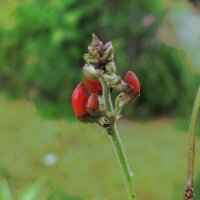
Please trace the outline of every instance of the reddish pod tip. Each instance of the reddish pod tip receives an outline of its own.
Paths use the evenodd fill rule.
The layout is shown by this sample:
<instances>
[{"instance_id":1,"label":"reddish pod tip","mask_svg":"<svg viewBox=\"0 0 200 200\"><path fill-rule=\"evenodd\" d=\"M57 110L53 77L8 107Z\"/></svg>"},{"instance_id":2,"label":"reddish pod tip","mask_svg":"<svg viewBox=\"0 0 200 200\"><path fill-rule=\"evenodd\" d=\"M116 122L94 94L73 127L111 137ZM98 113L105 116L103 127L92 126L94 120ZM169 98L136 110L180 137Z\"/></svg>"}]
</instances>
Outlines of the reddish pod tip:
<instances>
[{"instance_id":1,"label":"reddish pod tip","mask_svg":"<svg viewBox=\"0 0 200 200\"><path fill-rule=\"evenodd\" d=\"M90 111L94 111L98 109L99 108L99 104L98 97L96 93L92 93L88 100L87 105L87 109Z\"/></svg>"},{"instance_id":2,"label":"reddish pod tip","mask_svg":"<svg viewBox=\"0 0 200 200\"><path fill-rule=\"evenodd\" d=\"M72 97L72 103L73 109L77 118L83 118L87 116L88 114L86 107L86 106L88 99L88 92L86 86L82 81L81 83L79 83L73 92Z\"/></svg>"},{"instance_id":3,"label":"reddish pod tip","mask_svg":"<svg viewBox=\"0 0 200 200\"><path fill-rule=\"evenodd\" d=\"M139 96L140 94L140 82L138 78L134 72L130 71L128 71L125 76L125 77L124 81L132 86L133 86L133 95L135 96Z\"/></svg>"},{"instance_id":4,"label":"reddish pod tip","mask_svg":"<svg viewBox=\"0 0 200 200\"><path fill-rule=\"evenodd\" d=\"M102 86L100 82L98 81L89 80L86 76L85 79L85 80L89 90L94 93L101 93L102 91Z\"/></svg>"}]
</instances>

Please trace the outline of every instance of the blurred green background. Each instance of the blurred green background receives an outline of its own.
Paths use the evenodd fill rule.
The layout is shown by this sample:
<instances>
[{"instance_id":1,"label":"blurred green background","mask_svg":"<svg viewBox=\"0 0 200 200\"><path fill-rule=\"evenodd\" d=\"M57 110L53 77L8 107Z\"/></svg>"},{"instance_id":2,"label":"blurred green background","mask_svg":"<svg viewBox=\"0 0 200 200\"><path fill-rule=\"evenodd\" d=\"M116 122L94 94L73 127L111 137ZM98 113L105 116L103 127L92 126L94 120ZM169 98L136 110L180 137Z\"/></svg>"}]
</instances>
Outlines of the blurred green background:
<instances>
[{"instance_id":1,"label":"blurred green background","mask_svg":"<svg viewBox=\"0 0 200 200\"><path fill-rule=\"evenodd\" d=\"M91 41L91 32L96 33L104 42L112 41L115 49L115 58L118 72L123 78L127 70L133 70L139 77L141 84L141 94L136 103L127 106L123 113L126 117L119 122L119 127L124 145L131 165L134 169L135 173L134 179L139 199L169 200L182 199L185 178L187 159L187 130L192 107L195 96L200 80L200 5L198 0L153 0L149 1L141 0L114 1L96 0L92 1L86 0L0 0L0 147L0 194L11 193L15 199L28 190L35 194L40 193L36 199L69 199L116 200L126 199L126 194L119 168L109 141L106 135L94 125L82 124L75 119L71 106L71 94L76 85L83 80L81 69L84 64L83 55ZM197 191L200 186L200 172L196 169L197 179ZM32 189L23 189L28 185L33 184ZM41 181L37 179L46 179L39 190ZM200 190L196 193L200 199Z\"/></svg>"}]
</instances>

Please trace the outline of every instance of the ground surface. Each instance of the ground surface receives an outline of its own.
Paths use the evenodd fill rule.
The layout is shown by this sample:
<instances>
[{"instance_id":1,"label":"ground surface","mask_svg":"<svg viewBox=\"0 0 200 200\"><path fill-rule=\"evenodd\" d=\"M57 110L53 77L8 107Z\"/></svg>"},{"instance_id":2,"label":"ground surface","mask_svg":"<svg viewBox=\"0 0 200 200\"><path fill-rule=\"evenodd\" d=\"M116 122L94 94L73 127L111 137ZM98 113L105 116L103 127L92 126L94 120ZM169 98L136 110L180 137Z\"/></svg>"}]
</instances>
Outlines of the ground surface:
<instances>
[{"instance_id":1,"label":"ground surface","mask_svg":"<svg viewBox=\"0 0 200 200\"><path fill-rule=\"evenodd\" d=\"M10 101L1 95L0 98L0 177L6 178L12 190L12 193L16 196L21 188L41 177L46 177L47 181L41 194L39 199L46 199L50 192L58 189L63 190L70 196L78 196L86 200L126 200L126 193L116 158L108 137L94 125L77 122L69 122L62 120L46 120L39 117L35 108L32 104L24 100L16 101ZM135 174L133 178L136 187L138 199L143 200L181 200L184 187L187 157L187 133L175 129L170 120L163 119L142 123L138 123L122 120L118 125L121 136L131 167ZM196 169L200 169L200 162L197 162ZM197 152L200 153L199 142L198 139Z\"/></svg>"}]
</instances>

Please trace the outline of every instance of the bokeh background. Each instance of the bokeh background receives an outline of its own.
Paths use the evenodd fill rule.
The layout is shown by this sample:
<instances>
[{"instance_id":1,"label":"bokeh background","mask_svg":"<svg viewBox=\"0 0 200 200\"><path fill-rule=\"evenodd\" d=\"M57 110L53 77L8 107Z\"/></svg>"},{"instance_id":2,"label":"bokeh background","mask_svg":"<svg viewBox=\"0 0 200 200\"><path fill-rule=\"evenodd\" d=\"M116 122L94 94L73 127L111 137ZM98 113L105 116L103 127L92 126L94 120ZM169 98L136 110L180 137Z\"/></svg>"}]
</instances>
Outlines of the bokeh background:
<instances>
[{"instance_id":1,"label":"bokeh background","mask_svg":"<svg viewBox=\"0 0 200 200\"><path fill-rule=\"evenodd\" d=\"M112 41L115 49L115 58L118 73L123 77L128 70L133 70L138 76L141 82L141 95L135 103L127 106L123 113L125 117L120 120L118 125L131 167L135 171L134 181L139 199L160 200L173 200L182 199L185 181L187 160L187 147L188 139L187 132L192 106L200 80L200 2L196 0L150 0L128 0L124 1L116 0L81 0L0 0L0 195L2 200L20 199L77 200L119 200L126 199L126 193L114 152L107 136L93 124L82 124L75 119L71 105L71 94L76 85L83 80L81 69L84 64L83 55L91 41L91 33L96 33L104 42ZM196 177L197 199L200 199L200 160L196 161ZM199 137L197 137L197 154L200 154Z\"/></svg>"}]
</instances>

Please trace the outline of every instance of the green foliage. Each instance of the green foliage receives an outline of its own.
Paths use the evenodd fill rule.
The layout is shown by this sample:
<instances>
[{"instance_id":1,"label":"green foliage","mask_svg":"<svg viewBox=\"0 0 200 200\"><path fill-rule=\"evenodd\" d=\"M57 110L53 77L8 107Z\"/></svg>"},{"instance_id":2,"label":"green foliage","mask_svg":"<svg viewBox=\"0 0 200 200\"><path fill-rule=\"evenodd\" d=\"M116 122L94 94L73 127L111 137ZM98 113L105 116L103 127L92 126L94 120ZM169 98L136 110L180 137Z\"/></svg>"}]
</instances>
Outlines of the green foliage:
<instances>
[{"instance_id":1,"label":"green foliage","mask_svg":"<svg viewBox=\"0 0 200 200\"><path fill-rule=\"evenodd\" d=\"M38 196L42 189L44 184L44 181L42 180L40 180L28 186L24 187L22 191L20 193L17 199L18 200L34 200L38 199ZM5 179L1 179L0 182L0 199L3 200L11 200L13 199L10 188L6 180Z\"/></svg>"},{"instance_id":2,"label":"green foliage","mask_svg":"<svg viewBox=\"0 0 200 200\"><path fill-rule=\"evenodd\" d=\"M46 99L55 104L60 104L69 101L71 98L72 89L79 80L81 76L79 72L81 69L82 54L81 49L84 39L88 37L83 32L79 31L82 22L86 16L87 11L89 7L85 6L74 9L73 7L76 1L71 1L66 1L37 1L23 1L17 4L15 12L16 17L14 27L7 29L3 26L0 37L2 44L1 51L2 57L0 61L1 86L9 89L12 93L14 95L20 96L25 94L38 99Z\"/></svg>"},{"instance_id":3,"label":"green foliage","mask_svg":"<svg viewBox=\"0 0 200 200\"><path fill-rule=\"evenodd\" d=\"M44 112L49 111L44 115L57 116L61 115L68 116L73 112L69 103L71 100L71 94L76 84L83 79L80 72L83 62L82 57L91 38L91 33L94 32L106 41L112 39L116 52L116 61L119 73L124 74L128 70L133 69L138 75L141 80L142 92L138 102L139 107L136 110L142 116L166 113L187 113L193 97L194 92L197 87L197 82L194 75L191 70L183 52L176 47L171 48L159 43L155 38L155 36L168 10L175 1L157 0L150 1L128 0L125 4L121 1L103 1L99 0L93 1L85 0L81 1L75 0L52 0L48 1L44 0L39 1L35 0L23 1L13 0L12 5L7 1L1 2L0 27L0 88L6 89L14 96L20 97L25 95L36 101L40 108L45 104L49 105L49 109L43 109ZM136 109L132 108L125 111L132 117ZM153 20L149 25L145 25L145 19L149 19ZM63 107L67 104L68 108Z\"/></svg>"},{"instance_id":4,"label":"green foliage","mask_svg":"<svg viewBox=\"0 0 200 200\"><path fill-rule=\"evenodd\" d=\"M0 182L0 199L3 200L10 200L14 199L12 197L12 193L11 195L10 189L6 180L5 179L1 179Z\"/></svg>"},{"instance_id":5,"label":"green foliage","mask_svg":"<svg viewBox=\"0 0 200 200\"><path fill-rule=\"evenodd\" d=\"M153 114L155 115L176 113L184 115L188 113L190 114L198 85L199 80L197 75L188 67L187 59L184 59L186 55L175 48L171 47L167 47L163 45L159 45L151 51L144 53L138 60L138 64L135 68L141 81L142 89L140 102L141 109L143 109L146 114ZM144 102L148 102L147 106L143 106ZM145 112L145 108L147 109Z\"/></svg>"},{"instance_id":6,"label":"green foliage","mask_svg":"<svg viewBox=\"0 0 200 200\"><path fill-rule=\"evenodd\" d=\"M41 191L44 190L44 180L41 179L33 183L28 186L24 187L20 192L17 198L17 200L35 200L42 199L38 196L41 196ZM53 191L52 191L48 197L47 196L47 200L83 200L82 198L74 196L70 196L65 193L63 189L58 189ZM13 200L13 195L11 194L11 190L6 179L0 179L0 199L3 200Z\"/></svg>"},{"instance_id":7,"label":"green foliage","mask_svg":"<svg viewBox=\"0 0 200 200\"><path fill-rule=\"evenodd\" d=\"M200 197L200 176L199 174L195 180L195 195L196 197Z\"/></svg>"},{"instance_id":8,"label":"green foliage","mask_svg":"<svg viewBox=\"0 0 200 200\"><path fill-rule=\"evenodd\" d=\"M82 200L84 199L76 196L70 196L65 193L63 189L58 189L52 192L52 193L48 198L48 200Z\"/></svg>"},{"instance_id":9,"label":"green foliage","mask_svg":"<svg viewBox=\"0 0 200 200\"><path fill-rule=\"evenodd\" d=\"M24 188L19 195L20 196L16 199L19 200L34 200L38 199L38 197L41 191L44 186L44 180L39 180L41 181L38 181Z\"/></svg>"}]
</instances>

